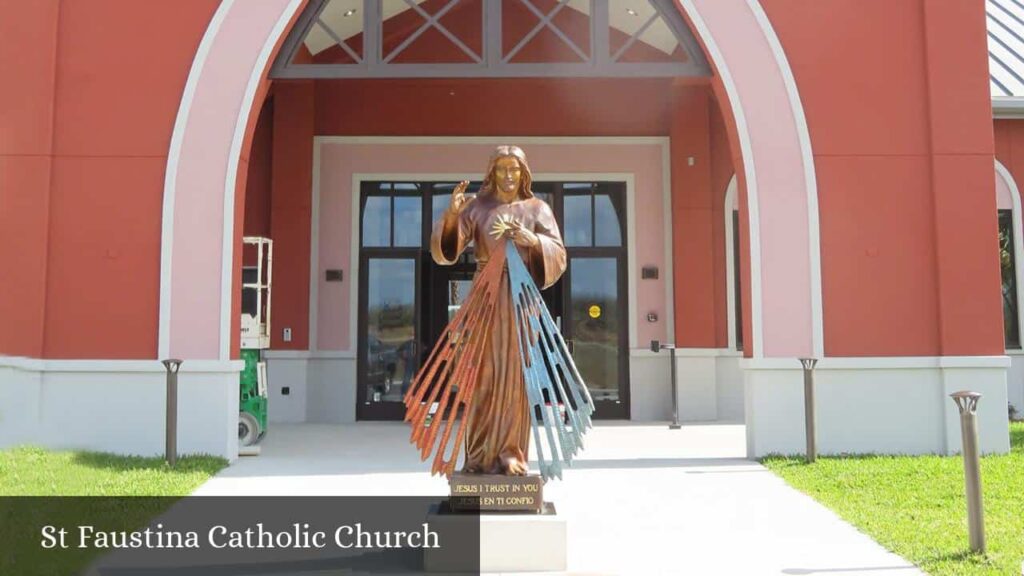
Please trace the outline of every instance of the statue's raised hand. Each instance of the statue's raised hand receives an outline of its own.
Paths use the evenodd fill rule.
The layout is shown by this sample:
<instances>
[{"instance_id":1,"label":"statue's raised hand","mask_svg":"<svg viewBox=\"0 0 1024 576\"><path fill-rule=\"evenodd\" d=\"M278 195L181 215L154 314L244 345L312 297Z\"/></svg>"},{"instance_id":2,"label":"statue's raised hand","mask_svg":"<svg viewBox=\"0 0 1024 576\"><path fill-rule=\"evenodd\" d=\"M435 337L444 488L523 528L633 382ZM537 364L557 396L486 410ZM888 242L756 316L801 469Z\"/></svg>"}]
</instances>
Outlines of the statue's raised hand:
<instances>
[{"instance_id":1,"label":"statue's raised hand","mask_svg":"<svg viewBox=\"0 0 1024 576\"><path fill-rule=\"evenodd\" d=\"M448 210L451 215L456 216L461 213L464 208L468 205L470 199L466 198L465 191L469 184L469 181L461 181L455 188L452 193Z\"/></svg>"}]
</instances>

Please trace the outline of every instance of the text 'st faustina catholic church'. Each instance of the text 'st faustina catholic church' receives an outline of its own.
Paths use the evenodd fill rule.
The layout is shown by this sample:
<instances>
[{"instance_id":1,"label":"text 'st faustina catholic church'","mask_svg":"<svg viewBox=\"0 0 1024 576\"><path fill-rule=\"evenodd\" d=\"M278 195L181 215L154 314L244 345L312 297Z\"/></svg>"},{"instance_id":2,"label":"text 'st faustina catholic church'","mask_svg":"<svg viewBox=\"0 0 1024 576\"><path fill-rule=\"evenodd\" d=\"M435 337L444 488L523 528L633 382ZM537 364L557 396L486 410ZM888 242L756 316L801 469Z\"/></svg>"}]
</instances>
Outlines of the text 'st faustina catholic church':
<instances>
[{"instance_id":1,"label":"text 'st faustina catholic church'","mask_svg":"<svg viewBox=\"0 0 1024 576\"><path fill-rule=\"evenodd\" d=\"M90 525L84 525L71 529L47 525L41 529L41 548L46 549L90 548L101 549L320 549L332 547L348 549L440 548L439 535L425 523L418 532L396 531L365 531L361 523L338 525L329 530L315 530L307 523L295 523L286 531L267 531L262 523L239 530L222 525L211 526L203 535L196 531L182 531L167 529L159 522L154 529L149 527L139 531L101 531Z\"/></svg>"}]
</instances>

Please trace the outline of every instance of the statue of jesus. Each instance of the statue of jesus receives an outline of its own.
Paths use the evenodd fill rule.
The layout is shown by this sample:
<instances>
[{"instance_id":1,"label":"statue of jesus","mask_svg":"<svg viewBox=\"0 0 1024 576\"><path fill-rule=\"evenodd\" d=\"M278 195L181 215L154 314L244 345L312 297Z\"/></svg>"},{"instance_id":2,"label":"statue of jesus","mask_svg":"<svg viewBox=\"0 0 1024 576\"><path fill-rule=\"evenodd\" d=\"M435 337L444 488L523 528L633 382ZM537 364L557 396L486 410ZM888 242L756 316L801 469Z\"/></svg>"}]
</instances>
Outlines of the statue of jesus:
<instances>
[{"instance_id":1,"label":"statue of jesus","mask_svg":"<svg viewBox=\"0 0 1024 576\"><path fill-rule=\"evenodd\" d=\"M463 422L455 439L455 456L444 460L452 428L448 423L434 462L433 472L453 473L460 437L465 437L463 473L526 475L532 423L538 443L543 427L553 460L559 455L567 462L578 447L583 429L589 426L592 401L536 288L547 289L561 277L566 267L566 252L552 209L531 191L532 176L524 152L516 146L500 146L492 153L481 189L476 198L466 198L467 181L458 184L442 217L434 225L431 240L431 253L435 263L452 265L471 242L475 247L477 270L469 295L415 378L406 398L406 420L413 422L413 439L420 447L425 459L433 449L439 431L426 424L430 405L437 403L437 414L428 421L455 420L461 406ZM542 461L542 473L558 475L560 468L546 469L550 465ZM552 416L559 414L559 404L570 414L565 418Z\"/></svg>"}]
</instances>

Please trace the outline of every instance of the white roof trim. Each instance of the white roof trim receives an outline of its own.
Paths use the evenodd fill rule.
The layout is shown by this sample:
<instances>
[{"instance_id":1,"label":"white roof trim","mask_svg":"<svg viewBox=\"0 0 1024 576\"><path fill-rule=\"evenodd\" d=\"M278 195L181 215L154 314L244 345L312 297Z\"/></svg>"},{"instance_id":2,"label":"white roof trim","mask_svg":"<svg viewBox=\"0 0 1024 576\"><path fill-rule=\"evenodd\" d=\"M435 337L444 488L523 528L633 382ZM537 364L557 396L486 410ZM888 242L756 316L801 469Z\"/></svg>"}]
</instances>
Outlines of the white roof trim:
<instances>
[{"instance_id":1,"label":"white roof trim","mask_svg":"<svg viewBox=\"0 0 1024 576\"><path fill-rule=\"evenodd\" d=\"M992 98L993 117L997 118L1024 118L1024 97L1008 97L1003 96Z\"/></svg>"}]
</instances>

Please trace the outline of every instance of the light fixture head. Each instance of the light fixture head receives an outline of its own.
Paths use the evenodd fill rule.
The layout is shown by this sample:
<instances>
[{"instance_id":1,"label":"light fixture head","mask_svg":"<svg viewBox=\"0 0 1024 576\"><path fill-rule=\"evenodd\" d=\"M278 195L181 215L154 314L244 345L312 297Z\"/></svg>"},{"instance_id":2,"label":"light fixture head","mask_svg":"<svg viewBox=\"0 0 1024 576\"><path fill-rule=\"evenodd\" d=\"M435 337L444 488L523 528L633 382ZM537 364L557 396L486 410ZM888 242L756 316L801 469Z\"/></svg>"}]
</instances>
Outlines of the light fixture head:
<instances>
[{"instance_id":1,"label":"light fixture head","mask_svg":"<svg viewBox=\"0 0 1024 576\"><path fill-rule=\"evenodd\" d=\"M344 12L343 17L349 17L353 15L357 12L357 9L353 8Z\"/></svg>"},{"instance_id":2,"label":"light fixture head","mask_svg":"<svg viewBox=\"0 0 1024 576\"><path fill-rule=\"evenodd\" d=\"M626 12L630 15L636 17L634 16L638 16L638 12L630 8L626 8Z\"/></svg>"}]
</instances>

